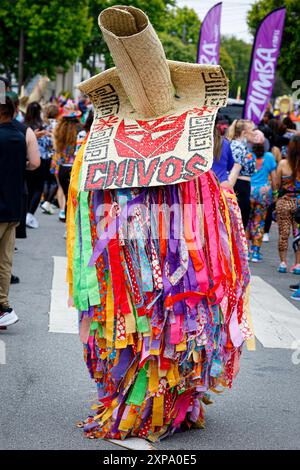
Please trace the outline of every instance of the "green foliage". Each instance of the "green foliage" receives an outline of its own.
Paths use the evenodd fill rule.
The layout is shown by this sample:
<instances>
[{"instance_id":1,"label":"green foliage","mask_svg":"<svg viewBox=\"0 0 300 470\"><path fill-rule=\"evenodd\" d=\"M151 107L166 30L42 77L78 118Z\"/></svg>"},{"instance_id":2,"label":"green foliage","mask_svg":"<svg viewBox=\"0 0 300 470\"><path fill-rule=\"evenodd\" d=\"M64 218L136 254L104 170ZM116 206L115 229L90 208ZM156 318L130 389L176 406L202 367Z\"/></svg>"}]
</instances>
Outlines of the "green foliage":
<instances>
[{"instance_id":1,"label":"green foliage","mask_svg":"<svg viewBox=\"0 0 300 470\"><path fill-rule=\"evenodd\" d=\"M187 62L195 62L197 47L193 44L189 44L187 45L182 42L178 37L169 35L165 32L160 32L159 36L164 48L166 55L167 59L172 60Z\"/></svg>"},{"instance_id":2,"label":"green foliage","mask_svg":"<svg viewBox=\"0 0 300 470\"><path fill-rule=\"evenodd\" d=\"M170 35L179 39L185 44L193 44L195 47L198 43L199 33L201 23L199 18L197 14L194 10L189 8L185 6L186 7L181 8L177 7L171 9L169 12L165 22L164 23L164 31Z\"/></svg>"},{"instance_id":3,"label":"green foliage","mask_svg":"<svg viewBox=\"0 0 300 470\"><path fill-rule=\"evenodd\" d=\"M82 53L84 41L89 38L91 27L91 21L88 15L88 0L61 0L1 0L0 13L0 63L4 72L17 73L20 30L23 29L25 41L25 59L24 66L25 78L29 79L39 73L44 73L51 77L55 75L56 68L61 67L66 71Z\"/></svg>"},{"instance_id":4,"label":"green foliage","mask_svg":"<svg viewBox=\"0 0 300 470\"><path fill-rule=\"evenodd\" d=\"M299 79L300 75L300 62L298 59L300 55L300 0L259 0L253 5L248 14L247 21L250 29L253 35L263 17L274 9L285 6L287 10L285 25L282 42L281 50L278 63L278 70L286 83L291 85L293 81Z\"/></svg>"},{"instance_id":5,"label":"green foliage","mask_svg":"<svg viewBox=\"0 0 300 470\"><path fill-rule=\"evenodd\" d=\"M241 86L242 96L244 99L247 85L252 45L245 42L232 36L230 37L221 37L220 63L223 67L230 81L230 96L234 98L237 94L238 86ZM228 57L226 58L222 54L222 50L226 51ZM226 62L222 62L225 58Z\"/></svg>"}]
</instances>

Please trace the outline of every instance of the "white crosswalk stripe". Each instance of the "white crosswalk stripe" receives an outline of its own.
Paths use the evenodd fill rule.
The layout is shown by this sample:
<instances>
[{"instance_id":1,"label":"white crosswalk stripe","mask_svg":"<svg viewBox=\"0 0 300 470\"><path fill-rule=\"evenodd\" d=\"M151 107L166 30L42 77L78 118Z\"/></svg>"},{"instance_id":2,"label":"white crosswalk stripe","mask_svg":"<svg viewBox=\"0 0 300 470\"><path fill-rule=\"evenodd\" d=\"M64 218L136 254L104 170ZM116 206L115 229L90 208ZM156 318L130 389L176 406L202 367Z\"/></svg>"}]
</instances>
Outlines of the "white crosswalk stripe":
<instances>
[{"instance_id":1,"label":"white crosswalk stripe","mask_svg":"<svg viewBox=\"0 0 300 470\"><path fill-rule=\"evenodd\" d=\"M250 296L251 314L253 320L255 335L259 342L266 348L276 348L293 349L295 342L300 340L300 311L274 288L258 276L252 276L251 281L251 292ZM54 261L54 270L51 294L51 305L49 315L49 332L54 333L67 333L78 334L78 316L75 309L68 307L67 303L68 295L68 287L66 281L66 270L67 262L65 257L53 257Z\"/></svg>"},{"instance_id":2,"label":"white crosswalk stripe","mask_svg":"<svg viewBox=\"0 0 300 470\"><path fill-rule=\"evenodd\" d=\"M251 311L251 315L253 320L255 335L264 347L273 348L280 348L293 349L293 344L300 339L300 311L273 287L258 276L251 276L251 283L250 299Z\"/></svg>"},{"instance_id":3,"label":"white crosswalk stripe","mask_svg":"<svg viewBox=\"0 0 300 470\"><path fill-rule=\"evenodd\" d=\"M53 257L54 263L54 267L52 284L50 309L49 316L49 332L54 333L67 333L78 334L78 315L75 308L68 307L67 303L68 299L68 286L66 281L67 257L57 257Z\"/></svg>"}]
</instances>

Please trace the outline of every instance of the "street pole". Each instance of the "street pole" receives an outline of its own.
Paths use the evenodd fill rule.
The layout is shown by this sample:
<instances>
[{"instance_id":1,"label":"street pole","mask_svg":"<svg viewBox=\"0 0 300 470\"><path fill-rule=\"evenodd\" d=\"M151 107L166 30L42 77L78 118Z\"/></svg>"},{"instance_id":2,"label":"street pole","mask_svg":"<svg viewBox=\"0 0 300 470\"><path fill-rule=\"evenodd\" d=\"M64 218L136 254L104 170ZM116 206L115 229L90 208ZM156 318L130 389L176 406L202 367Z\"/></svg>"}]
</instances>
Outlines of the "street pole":
<instances>
[{"instance_id":1,"label":"street pole","mask_svg":"<svg viewBox=\"0 0 300 470\"><path fill-rule=\"evenodd\" d=\"M24 34L24 30L22 27L20 31L19 46L19 53L18 72L18 89L20 95L24 79L24 47L25 43Z\"/></svg>"}]
</instances>

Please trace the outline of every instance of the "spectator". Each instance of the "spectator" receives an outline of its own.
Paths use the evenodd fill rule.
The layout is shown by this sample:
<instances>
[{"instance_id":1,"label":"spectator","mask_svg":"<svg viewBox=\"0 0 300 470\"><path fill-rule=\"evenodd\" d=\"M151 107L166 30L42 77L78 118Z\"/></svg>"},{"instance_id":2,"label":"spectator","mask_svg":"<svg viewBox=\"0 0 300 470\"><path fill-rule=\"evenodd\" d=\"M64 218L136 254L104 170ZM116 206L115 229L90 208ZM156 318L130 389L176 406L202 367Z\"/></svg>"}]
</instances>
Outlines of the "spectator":
<instances>
[{"instance_id":1,"label":"spectator","mask_svg":"<svg viewBox=\"0 0 300 470\"><path fill-rule=\"evenodd\" d=\"M255 170L255 161L254 156L248 151L248 144L253 144L255 141L254 123L250 120L241 119L233 121L228 131L228 136L234 161L236 163L230 173L229 178L229 183L233 186L237 196L239 206L241 210L244 228L246 229L248 223L250 211L250 194L251 190L250 179Z\"/></svg>"},{"instance_id":2,"label":"spectator","mask_svg":"<svg viewBox=\"0 0 300 470\"><path fill-rule=\"evenodd\" d=\"M51 140L49 131L47 131L41 115L42 108L38 102L31 102L28 106L25 118L25 124L33 130L38 140L39 149L41 158L41 166L35 171L27 174L26 176L28 188L28 211L26 219L26 225L31 228L38 228L39 224L35 216L34 215L39 205L43 191L44 186L44 182L47 176L47 170L49 171L51 161L48 157L48 152L51 147Z\"/></svg>"},{"instance_id":3,"label":"spectator","mask_svg":"<svg viewBox=\"0 0 300 470\"><path fill-rule=\"evenodd\" d=\"M279 198L276 204L276 210L279 233L279 242L278 244L280 260L278 271L282 273L287 273L287 260L288 240L292 229L294 237L298 234L298 226L294 218L297 208L300 195L300 136L295 136L291 141L288 148L288 154L287 159L281 160L277 169L277 181L279 185ZM295 274L300 274L300 246L295 254L295 263L289 270Z\"/></svg>"},{"instance_id":4,"label":"spectator","mask_svg":"<svg viewBox=\"0 0 300 470\"><path fill-rule=\"evenodd\" d=\"M256 164L256 171L251 177L251 195L250 199L251 207L249 221L246 233L249 241L249 260L253 262L259 262L263 260L260 251L263 239L264 227L265 220L268 208L272 201L272 190L276 191L276 162L272 152L265 152L264 147L264 134L260 131L256 131L257 137L257 143L254 144L252 148Z\"/></svg>"},{"instance_id":5,"label":"spectator","mask_svg":"<svg viewBox=\"0 0 300 470\"><path fill-rule=\"evenodd\" d=\"M0 104L0 166L2 175L0 189L0 326L5 327L13 324L18 321L18 317L10 305L8 297L11 278L12 264L15 242L15 237L16 227L20 222L22 214L22 201L24 189L25 173L26 167L30 170L35 170L39 165L39 157L37 153L28 153L28 162L26 162L27 149L26 146L26 137L16 127L13 122L15 112L15 108L12 99L6 96L6 104Z\"/></svg>"},{"instance_id":6,"label":"spectator","mask_svg":"<svg viewBox=\"0 0 300 470\"><path fill-rule=\"evenodd\" d=\"M81 116L81 112L73 101L69 99L63 109L62 114L55 129L54 138L55 155L53 161L55 167L55 171L58 177L59 182L63 190L66 202L67 202L69 184L72 167L76 154L77 138L80 126L79 125L79 117Z\"/></svg>"}]
</instances>

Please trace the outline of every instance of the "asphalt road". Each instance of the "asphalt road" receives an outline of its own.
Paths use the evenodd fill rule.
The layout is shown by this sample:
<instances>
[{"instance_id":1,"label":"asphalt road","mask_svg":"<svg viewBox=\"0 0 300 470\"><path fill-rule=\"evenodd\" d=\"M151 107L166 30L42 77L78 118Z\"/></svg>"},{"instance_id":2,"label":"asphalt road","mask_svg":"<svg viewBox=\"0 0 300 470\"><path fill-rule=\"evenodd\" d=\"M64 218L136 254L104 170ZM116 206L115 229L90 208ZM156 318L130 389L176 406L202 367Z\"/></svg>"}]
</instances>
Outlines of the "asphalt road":
<instances>
[{"instance_id":1,"label":"asphalt road","mask_svg":"<svg viewBox=\"0 0 300 470\"><path fill-rule=\"evenodd\" d=\"M96 398L94 383L89 379L83 360L81 343L76 335L48 333L48 317L53 266L52 256L65 256L64 225L57 221L57 217L39 214L40 229L28 231L28 239L17 241L18 250L14 263L14 274L21 277L21 284L11 287L11 301L20 318L20 322L5 332L0 332L0 339L6 347L6 365L0 365L0 387L1 393L0 416L0 449L100 449L111 450L120 448L110 442L85 439L81 431L74 424L88 415L90 402ZM300 449L300 365L292 364L292 350L264 348L257 342L256 352L244 351L240 372L232 390L213 397L214 403L206 408L206 428L176 435L155 445L159 449L169 450L224 449ZM288 285L298 279L293 274L279 275L277 271L276 225L272 231L272 242L264 245L265 261L258 266L253 266L253 273L261 277L273 286L283 295L289 298Z\"/></svg>"}]
</instances>

